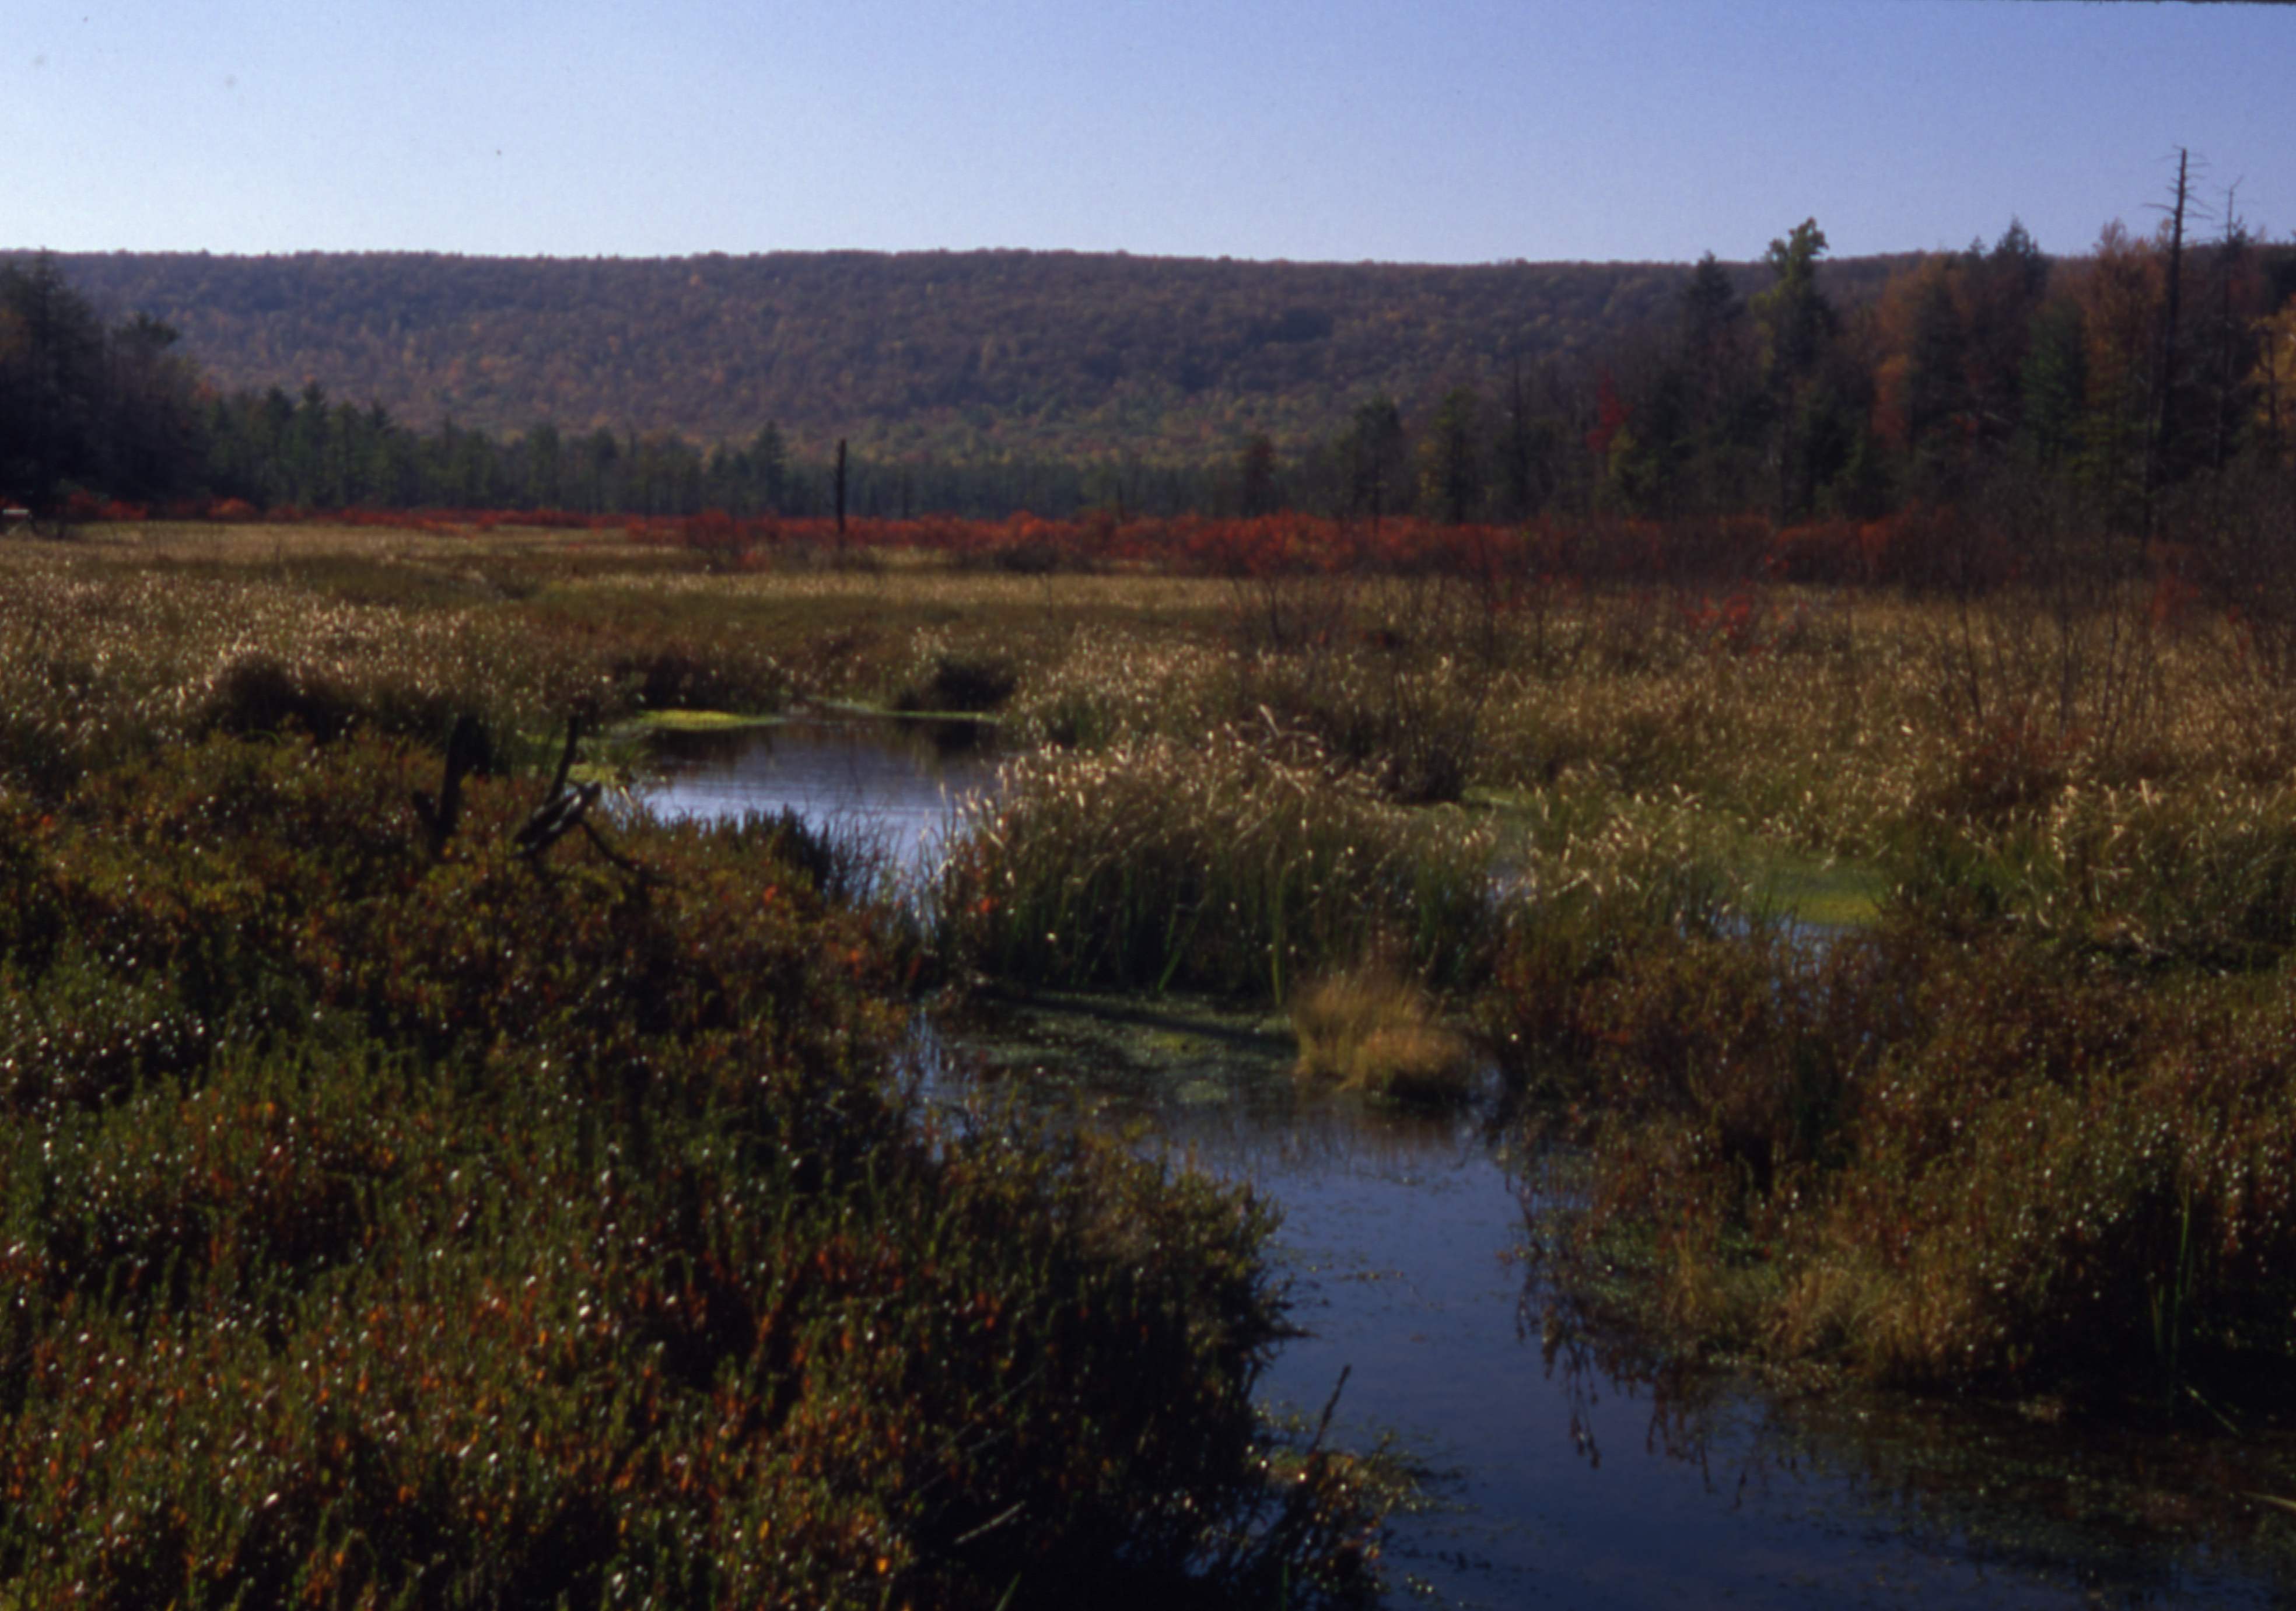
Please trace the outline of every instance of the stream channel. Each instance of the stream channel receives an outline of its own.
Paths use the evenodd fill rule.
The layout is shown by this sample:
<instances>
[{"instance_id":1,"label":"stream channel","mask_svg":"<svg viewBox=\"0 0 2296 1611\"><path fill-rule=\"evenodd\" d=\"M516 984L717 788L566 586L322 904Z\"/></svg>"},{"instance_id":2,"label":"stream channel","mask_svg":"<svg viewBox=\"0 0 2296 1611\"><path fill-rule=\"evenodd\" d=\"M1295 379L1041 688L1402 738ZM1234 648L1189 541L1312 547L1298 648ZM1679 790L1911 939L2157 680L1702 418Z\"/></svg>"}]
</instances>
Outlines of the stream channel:
<instances>
[{"instance_id":1,"label":"stream channel","mask_svg":"<svg viewBox=\"0 0 2296 1611\"><path fill-rule=\"evenodd\" d=\"M1928 1404L1879 1395L1780 1395L1733 1378L1669 1386L1644 1378L1597 1348L1542 1342L1543 1293L1522 1255L1541 1189L1506 1153L1504 1127L1485 1116L1430 1118L1296 1089L1286 1072L1292 1047L1282 1019L1181 999L1071 996L976 1013L921 1030L919 1045L933 1081L981 1080L1129 1128L1149 1145L1274 1198L1283 1214L1275 1249L1303 1337L1283 1346L1260 1384L1268 1408L1315 1419L1348 1369L1331 1435L1360 1449L1390 1434L1425 1476L1425 1502L1393 1520L1385 1555L1390 1602L1479 1607L1787 1607L2287 1605L2296 1594L2296 1524L2237 1503L2239 1451L2198 1435L2061 1427L2003 1408ZM993 729L974 724L811 716L752 728L659 734L640 798L660 816L709 819L789 808L834 831L863 834L906 869L930 864L960 795L994 785Z\"/></svg>"}]
</instances>

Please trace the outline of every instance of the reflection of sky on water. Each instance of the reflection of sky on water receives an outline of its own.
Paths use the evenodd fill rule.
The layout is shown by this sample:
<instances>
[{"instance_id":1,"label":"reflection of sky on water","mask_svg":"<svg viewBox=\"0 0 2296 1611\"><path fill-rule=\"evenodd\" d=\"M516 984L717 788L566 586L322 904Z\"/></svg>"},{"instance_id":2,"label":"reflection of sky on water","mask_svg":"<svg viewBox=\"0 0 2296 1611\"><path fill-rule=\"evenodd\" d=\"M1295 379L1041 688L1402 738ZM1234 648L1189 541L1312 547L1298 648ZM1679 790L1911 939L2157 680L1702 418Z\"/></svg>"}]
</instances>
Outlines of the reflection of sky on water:
<instances>
[{"instance_id":1,"label":"reflection of sky on water","mask_svg":"<svg viewBox=\"0 0 2296 1611\"><path fill-rule=\"evenodd\" d=\"M2048 1607L2278 1603L2258 1578L2157 1542L2070 1527L2021 1544L1976 1541L1923 1473L1893 1454L1865 1411L1833 1403L1813 1411L1735 1387L1663 1395L1613 1378L1587 1350L1543 1350L1537 1297L1516 1255L1525 1242L1523 1196L1474 1119L1415 1118L1298 1092L1283 1071L1292 1049L1280 1021L1136 999L1098 998L920 1030L914 1061L931 1100L955 1100L974 1086L1142 1126L1172 1155L1273 1197L1283 1212L1277 1246L1303 1337L1283 1346L1263 1379L1263 1400L1314 1418L1347 1368L1333 1436L1361 1448L1388 1430L1438 1474L1433 1509L1397 1519L1390 1549L1390 1581L1430 1584L1447 1604L1479 1607ZM706 816L791 807L830 825L883 835L914 868L947 821L948 797L990 781L991 762L878 724L796 724L677 745L669 780L648 797L665 814ZM1972 1435L1972 1419L1940 1411L1933 1443Z\"/></svg>"},{"instance_id":2,"label":"reflection of sky on water","mask_svg":"<svg viewBox=\"0 0 2296 1611\"><path fill-rule=\"evenodd\" d=\"M650 808L665 818L709 820L790 809L835 831L856 833L882 846L904 875L923 871L934 856L955 798L985 789L995 781L992 730L974 723L873 720L794 720L768 726L658 734L652 746L655 776L638 790Z\"/></svg>"},{"instance_id":3,"label":"reflection of sky on water","mask_svg":"<svg viewBox=\"0 0 2296 1611\"><path fill-rule=\"evenodd\" d=\"M1271 1196L1284 1215L1276 1240L1303 1337L1284 1345L1263 1381L1262 1399L1313 1420L1348 1368L1332 1435L1345 1446L1366 1447L1386 1430L1437 1474L1434 1509L1397 1520L1389 1549L1391 1582L1423 1582L1449 1604L1477 1607L1840 1606L2066 1607L2208 1599L2212 1603L2267 1603L2255 1583L2210 1581L2143 1549L2077 1569L2046 1549L2007 1560L1942 1524L1909 1532L1921 1496L1870 1492L1852 1452L1819 1463L1776 1439L1773 1407L1746 1389L1710 1390L1693 1400L1620 1383L1585 1351L1558 1350L1550 1369L1524 1264L1524 1198L1476 1119L1413 1117L1297 1092L1283 1068L1290 1050L1277 1020L1211 1020L1200 1010L1095 1001L952 1027L955 1041L981 1050L988 1086L1073 1104L1111 1122L1145 1124L1170 1154Z\"/></svg>"}]
</instances>

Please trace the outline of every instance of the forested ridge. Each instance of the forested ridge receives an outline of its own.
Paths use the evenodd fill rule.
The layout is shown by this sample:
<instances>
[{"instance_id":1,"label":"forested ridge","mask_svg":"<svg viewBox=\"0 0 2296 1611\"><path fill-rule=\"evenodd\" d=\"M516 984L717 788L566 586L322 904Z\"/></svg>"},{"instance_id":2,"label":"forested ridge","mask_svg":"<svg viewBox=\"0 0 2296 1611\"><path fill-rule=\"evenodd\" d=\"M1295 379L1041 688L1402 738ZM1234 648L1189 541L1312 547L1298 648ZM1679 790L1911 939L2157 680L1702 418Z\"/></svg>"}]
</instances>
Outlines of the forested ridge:
<instances>
[{"instance_id":1,"label":"forested ridge","mask_svg":"<svg viewBox=\"0 0 2296 1611\"><path fill-rule=\"evenodd\" d=\"M2056 487L2113 528L2155 532L2164 494L2290 457L2296 429L2296 250L2194 206L2182 171L2158 231L2142 238L2112 223L2085 257L2050 259L2013 219L1989 247L1834 264L1815 218L1774 240L1761 266L1334 266L996 253L533 262L413 256L0 258L0 491L41 511L126 503L337 510L439 508L749 516L1263 515L1287 510L1350 521L1414 513L1452 527L1553 514L1864 519L1902 509L1996 503L2011 485Z\"/></svg>"},{"instance_id":2,"label":"forested ridge","mask_svg":"<svg viewBox=\"0 0 2296 1611\"><path fill-rule=\"evenodd\" d=\"M1332 434L1365 396L1390 396L1411 410L1462 384L1495 390L1513 365L1591 350L1670 316L1691 272L1688 265L1516 263L1464 266L1182 259L1063 252L846 252L648 259L483 258L426 254L326 253L250 258L160 253L58 255L57 267L107 318L144 312L181 331L184 350L222 390L319 388L427 430L444 422L504 438L546 420L563 431L674 432L702 444L746 442L770 421L800 450L819 451L842 436L867 452L962 457L1002 452L1061 459L1117 452L1190 462L1261 432L1289 450ZM1866 300L1906 258L1864 258L1827 264L1825 287L1838 301ZM1725 266L1743 292L1767 282L1764 266Z\"/></svg>"}]
</instances>

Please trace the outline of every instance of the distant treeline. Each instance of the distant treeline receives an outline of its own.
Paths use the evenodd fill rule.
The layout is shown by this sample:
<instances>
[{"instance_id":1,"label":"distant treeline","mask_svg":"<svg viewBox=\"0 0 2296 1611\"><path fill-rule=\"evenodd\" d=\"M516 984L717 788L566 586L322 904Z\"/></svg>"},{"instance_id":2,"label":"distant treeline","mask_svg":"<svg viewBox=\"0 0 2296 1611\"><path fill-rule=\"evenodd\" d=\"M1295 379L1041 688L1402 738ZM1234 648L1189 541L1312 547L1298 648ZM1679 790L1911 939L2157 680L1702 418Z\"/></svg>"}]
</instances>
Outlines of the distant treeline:
<instances>
[{"instance_id":1,"label":"distant treeline","mask_svg":"<svg viewBox=\"0 0 2296 1611\"><path fill-rule=\"evenodd\" d=\"M568 434L676 432L702 443L745 443L771 421L800 452L825 454L840 438L873 457L1081 461L1127 451L1160 462L1194 462L1262 431L1291 453L1337 431L1362 397L1383 394L1415 412L1459 383L1495 387L1514 363L1588 350L1661 315L1687 276L1683 264L1507 264L1480 266L1252 263L1057 252L845 253L623 260L502 259L410 254L310 254L261 258L172 254L75 255L57 259L66 278L110 318L140 309L181 331L184 347L226 392L320 386L334 397L376 403L425 432L448 421L504 440L548 419ZM1846 303L1868 300L1902 259L1829 265L1828 292ZM1767 279L1759 264L1730 270L1744 292Z\"/></svg>"},{"instance_id":2,"label":"distant treeline","mask_svg":"<svg viewBox=\"0 0 2296 1611\"><path fill-rule=\"evenodd\" d=\"M1553 512L1659 516L1757 513L1780 523L1958 502L2004 472L2079 487L2112 525L2143 524L2159 494L2200 472L2286 459L2296 438L2296 249L2256 241L2234 220L2200 240L2181 197L2150 239L2109 226L2088 258L2053 262L2013 223L1992 245L1906 259L1862 302L1838 299L1820 272L1826 238L1813 220L1774 241L1755 290L1710 257L1683 274L1644 318L1583 351L1483 364L1490 376L1415 403L1366 386L1325 432L1288 441L1258 429L1183 460L1160 455L1153 440L1068 457L1007 452L958 458L857 445L847 463L845 508L857 516L1070 514L1255 516L1284 510L1372 520L1403 514L1448 523L1510 521ZM233 498L259 506L540 509L660 515L827 515L836 502L832 454L771 424L712 445L674 432L538 425L504 436L445 422L417 429L378 403L332 400L319 385L220 393L202 380L168 326L144 314L107 328L52 258L0 270L0 492L53 503L75 488L129 499Z\"/></svg>"}]
</instances>

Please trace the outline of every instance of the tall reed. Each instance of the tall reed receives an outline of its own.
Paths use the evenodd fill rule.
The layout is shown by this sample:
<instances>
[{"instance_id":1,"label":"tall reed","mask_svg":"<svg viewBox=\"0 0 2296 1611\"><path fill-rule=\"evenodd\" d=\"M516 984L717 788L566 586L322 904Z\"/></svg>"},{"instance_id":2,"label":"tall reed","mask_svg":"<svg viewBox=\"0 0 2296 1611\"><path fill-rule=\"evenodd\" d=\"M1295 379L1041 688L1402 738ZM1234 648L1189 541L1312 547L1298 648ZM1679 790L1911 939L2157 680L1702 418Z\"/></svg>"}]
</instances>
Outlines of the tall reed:
<instances>
[{"instance_id":1,"label":"tall reed","mask_svg":"<svg viewBox=\"0 0 2296 1611\"><path fill-rule=\"evenodd\" d=\"M1283 998L1291 982L1387 944L1431 981L1464 983L1481 969L1494 933L1491 831L1455 814L1414 814L1387 804L1364 779L1331 766L1311 745L1294 742L1272 754L1265 732L1231 727L1193 747L1160 738L1121 742L1095 753L1027 756L1009 765L997 793L971 808L956 830L939 900L947 943L965 961L1002 978L1070 986L1193 987Z\"/></svg>"}]
</instances>

